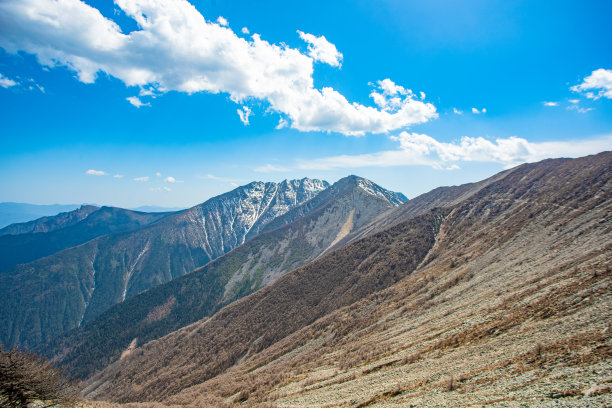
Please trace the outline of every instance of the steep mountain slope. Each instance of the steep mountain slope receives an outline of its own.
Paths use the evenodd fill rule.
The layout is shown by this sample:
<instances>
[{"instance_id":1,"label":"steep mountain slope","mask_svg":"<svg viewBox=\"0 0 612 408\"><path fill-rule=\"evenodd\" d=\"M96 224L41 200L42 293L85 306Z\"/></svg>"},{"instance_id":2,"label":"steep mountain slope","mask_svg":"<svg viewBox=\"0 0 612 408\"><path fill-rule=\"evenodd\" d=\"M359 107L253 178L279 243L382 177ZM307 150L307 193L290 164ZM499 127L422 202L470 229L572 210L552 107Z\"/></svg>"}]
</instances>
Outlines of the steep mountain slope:
<instances>
[{"instance_id":1,"label":"steep mountain slope","mask_svg":"<svg viewBox=\"0 0 612 408\"><path fill-rule=\"evenodd\" d=\"M0 229L0 236L10 234L15 235L29 233L40 233L49 232L67 227L75 224L87 217L92 213L100 209L99 207L90 205L82 205L81 207L71 211L66 212L62 212L56 215L42 217L31 221L12 224Z\"/></svg>"},{"instance_id":2,"label":"steep mountain slope","mask_svg":"<svg viewBox=\"0 0 612 408\"><path fill-rule=\"evenodd\" d=\"M360 228L356 229L349 234L334 247L340 247L365 237L384 230L414 217L425 213L434 208L442 208L453 207L477 193L492 183L499 181L509 174L512 170L509 170L501 172L481 181L457 186L439 187L429 192L423 194L412 199L405 204L394 208L374 218Z\"/></svg>"},{"instance_id":3,"label":"steep mountain slope","mask_svg":"<svg viewBox=\"0 0 612 408\"><path fill-rule=\"evenodd\" d=\"M21 230L22 232L17 235L8 235L0 236L0 274L9 270L18 264L27 263L71 247L82 244L97 237L111 233L134 230L154 223L172 213L145 213L111 207L104 207L100 208L88 206L81 208L70 213L62 213L55 217L47 217L24 224L14 224L4 229ZM29 229L36 232L24 232Z\"/></svg>"},{"instance_id":4,"label":"steep mountain slope","mask_svg":"<svg viewBox=\"0 0 612 408\"><path fill-rule=\"evenodd\" d=\"M186 387L200 383L222 372L237 362L268 347L289 334L344 306L348 305L372 293L390 286L412 272L423 259L434 243L436 234L444 212L433 212L427 215L404 223L391 230L374 235L326 256L282 277L275 283L226 307L210 319L187 327L156 341L150 342L137 352L143 359L126 357L96 380L102 382L102 388L95 391L124 400L144 400L170 396ZM144 376L137 373L134 363L140 365L142 374L155 372L155 377L144 381ZM132 378L133 388L123 383L123 375ZM168 345L180 353L162 352ZM147 359L157 352L157 362ZM111 379L119 373L118 383Z\"/></svg>"},{"instance_id":5,"label":"steep mountain slope","mask_svg":"<svg viewBox=\"0 0 612 408\"><path fill-rule=\"evenodd\" d=\"M85 377L118 358L124 350L162 336L212 314L224 305L255 291L273 282L287 272L313 260L326 251L340 237L395 205L399 201L389 200L385 194L372 194L373 190L384 192L382 188L364 179L353 176L341 180L311 200L286 214L298 212L302 217L289 224L259 235L224 256L189 274L149 290L110 309L94 319L40 350L51 357L59 355L58 361L74 376Z\"/></svg>"},{"instance_id":6,"label":"steep mountain slope","mask_svg":"<svg viewBox=\"0 0 612 408\"><path fill-rule=\"evenodd\" d=\"M214 316L140 347L90 380L86 393L91 397L121 401L160 401L159 406L233 406L266 402L270 406L305 407L342 406L465 406L482 405L517 406L604 406L612 401L609 374L612 367L612 202L612 153L578 159L560 159L519 166L453 207L409 220L372 236L359 240L279 279L276 283L228 306ZM433 243L433 232L437 221L443 221ZM362 289L359 294L346 287Z\"/></svg>"},{"instance_id":7,"label":"steep mountain slope","mask_svg":"<svg viewBox=\"0 0 612 408\"><path fill-rule=\"evenodd\" d=\"M59 213L72 211L79 208L80 206L76 204L72 204L62 205L58 204L46 205L40 205L24 203L6 202L2 202L0 205L0 228L16 223L22 223L34 220L41 217L57 215Z\"/></svg>"},{"instance_id":8,"label":"steep mountain slope","mask_svg":"<svg viewBox=\"0 0 612 408\"><path fill-rule=\"evenodd\" d=\"M111 306L154 286L183 275L229 251L244 242L246 235L259 220L269 221L306 199L313 197L329 185L324 181L304 179L274 183L255 182L209 200L202 204L167 217L152 225L133 231L105 235L78 246L15 268L0 277L0 295L4 299L0 306L0 339L4 344L31 347L42 344L96 316Z\"/></svg>"}]
</instances>

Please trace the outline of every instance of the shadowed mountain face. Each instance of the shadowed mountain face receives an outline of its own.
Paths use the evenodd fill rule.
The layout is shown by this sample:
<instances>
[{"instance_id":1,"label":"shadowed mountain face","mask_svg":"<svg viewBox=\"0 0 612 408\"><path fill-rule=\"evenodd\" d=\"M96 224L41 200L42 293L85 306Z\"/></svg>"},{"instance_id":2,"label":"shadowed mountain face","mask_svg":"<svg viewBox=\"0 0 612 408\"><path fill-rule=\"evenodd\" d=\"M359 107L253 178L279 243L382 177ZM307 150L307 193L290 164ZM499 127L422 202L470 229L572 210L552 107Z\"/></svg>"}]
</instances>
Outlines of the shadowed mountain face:
<instances>
[{"instance_id":1,"label":"shadowed mountain face","mask_svg":"<svg viewBox=\"0 0 612 408\"><path fill-rule=\"evenodd\" d=\"M152 287L183 275L242 244L253 226L262 225L316 195L329 185L324 181L304 179L283 182L278 184L255 182L209 200L202 204L167 217L152 225L132 231L105 235L78 246L29 263L20 265L0 276L0 295L4 299L0 306L0 339L4 344L31 347L42 344L96 316L111 306Z\"/></svg>"},{"instance_id":2,"label":"shadowed mountain face","mask_svg":"<svg viewBox=\"0 0 612 408\"><path fill-rule=\"evenodd\" d=\"M465 199L446 208L417 216L373 235L360 239L280 278L275 283L220 310L214 315L126 353L124 358L91 378L85 394L90 397L118 401L158 401L160 407L174 405L223 407L262 403L283 406L471 406L491 403L552 406L561 398L581 406L605 406L609 401L609 371L612 346L610 288L612 284L612 153L572 160L560 159L519 166L469 193Z\"/></svg>"},{"instance_id":3,"label":"shadowed mountain face","mask_svg":"<svg viewBox=\"0 0 612 408\"><path fill-rule=\"evenodd\" d=\"M272 283L287 272L314 260L321 255L348 233L361 227L375 216L392 208L397 202L392 194L377 194L372 191L383 192L387 191L366 180L352 176L339 181L314 198L274 220L282 219L281 226L260 234L222 257L189 274L162 285L155 287L116 306L39 350L52 357L59 355L59 363L73 375L83 378L118 358L129 345L137 345L157 338L212 314L222 307L263 287Z\"/></svg>"},{"instance_id":4,"label":"shadowed mountain face","mask_svg":"<svg viewBox=\"0 0 612 408\"><path fill-rule=\"evenodd\" d=\"M47 217L24 224L14 224L2 230L11 230L10 234L0 236L0 275L18 264L26 263L84 243L102 235L133 230L149 225L167 216L172 213L145 213L111 207L101 207L84 206L79 209L69 213L62 213L55 217Z\"/></svg>"}]
</instances>

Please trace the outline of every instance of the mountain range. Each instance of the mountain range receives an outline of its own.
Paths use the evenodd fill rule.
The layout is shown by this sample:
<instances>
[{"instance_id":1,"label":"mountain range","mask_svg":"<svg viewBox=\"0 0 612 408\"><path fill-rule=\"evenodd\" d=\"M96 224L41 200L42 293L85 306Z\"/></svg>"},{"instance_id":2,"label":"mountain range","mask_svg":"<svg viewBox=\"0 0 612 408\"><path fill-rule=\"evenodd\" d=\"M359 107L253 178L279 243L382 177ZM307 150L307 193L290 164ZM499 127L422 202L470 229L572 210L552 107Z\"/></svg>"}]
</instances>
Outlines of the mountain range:
<instances>
[{"instance_id":1,"label":"mountain range","mask_svg":"<svg viewBox=\"0 0 612 408\"><path fill-rule=\"evenodd\" d=\"M135 346L160 337L212 314L225 305L229 304L274 282L285 273L317 259L350 232L363 226L375 216L391 209L402 202L402 197L381 188L370 181L354 176L350 176L339 181L312 199L276 218L258 235L239 247L191 273L156 287L114 306L99 316L39 349L45 354L51 356L62 354L61 366L75 376L85 378L101 367L117 359L129 345Z\"/></svg>"},{"instance_id":2,"label":"mountain range","mask_svg":"<svg viewBox=\"0 0 612 408\"><path fill-rule=\"evenodd\" d=\"M24 203L8 202L2 202L0 205L0 228L16 223L23 223L47 216L54 216L61 212L68 212L81 207L77 204L62 204L40 205Z\"/></svg>"},{"instance_id":3,"label":"mountain range","mask_svg":"<svg viewBox=\"0 0 612 408\"><path fill-rule=\"evenodd\" d=\"M0 228L16 224L22 224L48 217L49 219L62 218L58 213L67 212L71 212L82 207L99 207L98 205L92 204L62 204L40 205L27 203L5 202L0 202ZM180 207L165 207L150 205L129 208L134 211L145 212L174 212L185 209Z\"/></svg>"},{"instance_id":4,"label":"mountain range","mask_svg":"<svg viewBox=\"0 0 612 408\"><path fill-rule=\"evenodd\" d=\"M385 212L356 231L379 229L285 275L263 289L226 306L213 315L143 345L126 348L122 357L86 380L85 396L106 401L155 403L157 407L194 406L452 406L494 405L499 406L605 406L610 400L609 370L612 347L612 300L609 289L612 282L612 153L577 159L560 159L522 165L477 184L441 189Z\"/></svg>"},{"instance_id":5,"label":"mountain range","mask_svg":"<svg viewBox=\"0 0 612 408\"><path fill-rule=\"evenodd\" d=\"M44 343L94 317L109 307L149 288L183 275L242 244L249 232L263 228L268 221L284 213L296 205L313 197L329 185L324 181L304 179L283 182L278 184L255 182L209 200L192 208L167 216L157 213L148 216L159 220L138 229L103 235L82 244L25 264L18 265L0 276L0 295L5 299L0 305L0 341L8 345L20 345L31 347ZM98 214L94 212L73 228Z\"/></svg>"},{"instance_id":6,"label":"mountain range","mask_svg":"<svg viewBox=\"0 0 612 408\"><path fill-rule=\"evenodd\" d=\"M612 152L575 159L553 159L511 168L479 182L436 189L410 200L355 175L333 183L307 179L270 183L252 183L181 212L160 214L137 213L106 207L82 208L73 214L38 222L0 237L49 237L49 245L70 245L69 236L77 245L9 269L0 276L0 333L4 344L25 346L48 356L71 376L80 379L84 396L97 408L137 406L174 407L230 407L507 406L605 406L611 402L612 320ZM105 211L115 215L102 221ZM94 229L101 234L88 239Z\"/></svg>"},{"instance_id":7,"label":"mountain range","mask_svg":"<svg viewBox=\"0 0 612 408\"><path fill-rule=\"evenodd\" d=\"M61 251L65 249L77 246L100 236L109 234L135 230L158 221L172 213L145 213L111 207L82 206L78 209L51 217L46 217L26 223L10 225L0 230L0 274L8 271L17 265L27 263Z\"/></svg>"}]
</instances>

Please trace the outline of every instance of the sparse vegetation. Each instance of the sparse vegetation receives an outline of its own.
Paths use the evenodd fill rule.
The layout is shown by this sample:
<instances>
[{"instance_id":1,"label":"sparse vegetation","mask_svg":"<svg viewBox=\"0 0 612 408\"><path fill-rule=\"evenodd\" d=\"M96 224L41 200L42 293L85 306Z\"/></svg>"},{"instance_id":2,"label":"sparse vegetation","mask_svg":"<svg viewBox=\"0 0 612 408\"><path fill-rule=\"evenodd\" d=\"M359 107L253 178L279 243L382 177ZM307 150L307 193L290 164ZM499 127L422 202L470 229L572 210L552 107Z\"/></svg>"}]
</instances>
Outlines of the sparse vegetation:
<instances>
[{"instance_id":1,"label":"sparse vegetation","mask_svg":"<svg viewBox=\"0 0 612 408\"><path fill-rule=\"evenodd\" d=\"M60 371L47 361L37 355L15 349L5 350L0 345L0 405L4 408L26 408L36 402L38 407L69 406L74 406L79 399L78 391L74 384L65 378Z\"/></svg>"}]
</instances>

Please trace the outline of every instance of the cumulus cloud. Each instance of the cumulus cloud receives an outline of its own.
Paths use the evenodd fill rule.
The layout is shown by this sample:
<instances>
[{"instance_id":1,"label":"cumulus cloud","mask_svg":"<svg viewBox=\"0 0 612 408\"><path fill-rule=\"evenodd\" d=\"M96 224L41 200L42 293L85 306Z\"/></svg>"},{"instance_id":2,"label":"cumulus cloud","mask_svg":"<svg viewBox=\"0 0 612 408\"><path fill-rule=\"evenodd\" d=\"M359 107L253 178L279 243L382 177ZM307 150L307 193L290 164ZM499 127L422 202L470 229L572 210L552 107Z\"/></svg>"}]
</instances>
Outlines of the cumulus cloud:
<instances>
[{"instance_id":1,"label":"cumulus cloud","mask_svg":"<svg viewBox=\"0 0 612 408\"><path fill-rule=\"evenodd\" d=\"M463 111L460 110L456 108L453 108L453 113L459 115L463 115Z\"/></svg>"},{"instance_id":2,"label":"cumulus cloud","mask_svg":"<svg viewBox=\"0 0 612 408\"><path fill-rule=\"evenodd\" d=\"M483 113L482 114L486 113L486 108L481 108L483 109L479 110L476 108L475 109L473 106L471 110L473 114L479 114Z\"/></svg>"},{"instance_id":3,"label":"cumulus cloud","mask_svg":"<svg viewBox=\"0 0 612 408\"><path fill-rule=\"evenodd\" d=\"M335 45L331 43L323 36L318 37L314 35L302 32L298 29L298 33L301 39L308 43L308 54L313 60L325 63L335 67L341 67L343 56L337 49Z\"/></svg>"},{"instance_id":4,"label":"cumulus cloud","mask_svg":"<svg viewBox=\"0 0 612 408\"><path fill-rule=\"evenodd\" d=\"M237 109L237 112L241 121L245 126L249 125L249 116L251 116L252 112L250 108L244 105L241 109Z\"/></svg>"},{"instance_id":5,"label":"cumulus cloud","mask_svg":"<svg viewBox=\"0 0 612 408\"><path fill-rule=\"evenodd\" d=\"M8 88L14 86L18 84L17 82L11 79L4 76L0 73L0 86L4 88Z\"/></svg>"},{"instance_id":6,"label":"cumulus cloud","mask_svg":"<svg viewBox=\"0 0 612 408\"><path fill-rule=\"evenodd\" d=\"M136 107L139 108L143 106L151 106L150 103L143 103L139 98L135 96L130 96L132 97L127 97L126 100Z\"/></svg>"},{"instance_id":7,"label":"cumulus cloud","mask_svg":"<svg viewBox=\"0 0 612 408\"><path fill-rule=\"evenodd\" d=\"M553 107L558 106L558 102L546 101L548 102L543 102L543 105L549 107Z\"/></svg>"},{"instance_id":8,"label":"cumulus cloud","mask_svg":"<svg viewBox=\"0 0 612 408\"><path fill-rule=\"evenodd\" d=\"M551 157L577 157L595 153L608 149L612 142L612 135L585 140L576 141L530 142L523 138L516 137L502 138L491 140L480 137L464 137L456 142L440 142L425 134L403 132L398 136L391 136L392 140L398 143L398 149L359 155L342 155L299 162L297 168L311 170L326 170L340 168L375 167L383 167L417 165L424 165L439 169L452 170L459 169L459 162L494 162L509 167L525 162L532 162Z\"/></svg>"},{"instance_id":9,"label":"cumulus cloud","mask_svg":"<svg viewBox=\"0 0 612 408\"><path fill-rule=\"evenodd\" d=\"M108 173L104 171L92 169L90 169L86 171L86 173L87 175L102 176L108 175Z\"/></svg>"},{"instance_id":10,"label":"cumulus cloud","mask_svg":"<svg viewBox=\"0 0 612 408\"><path fill-rule=\"evenodd\" d=\"M149 176L145 176L141 177L137 177L133 179L134 181L141 182L148 182L149 180Z\"/></svg>"},{"instance_id":11,"label":"cumulus cloud","mask_svg":"<svg viewBox=\"0 0 612 408\"><path fill-rule=\"evenodd\" d=\"M217 19L217 23L222 26L228 26L229 24L227 20L227 19L222 16L219 16Z\"/></svg>"},{"instance_id":12,"label":"cumulus cloud","mask_svg":"<svg viewBox=\"0 0 612 408\"><path fill-rule=\"evenodd\" d=\"M602 97L612 99L612 70L611 70L601 68L594 71L588 76L583 81L581 84L571 87L571 90L575 92L586 92L585 95L591 99L598 99ZM591 92L596 91L598 92Z\"/></svg>"},{"instance_id":13,"label":"cumulus cloud","mask_svg":"<svg viewBox=\"0 0 612 408\"><path fill-rule=\"evenodd\" d=\"M248 28L246 27L242 27L241 31L242 33L247 35L251 33L250 32Z\"/></svg>"},{"instance_id":14,"label":"cumulus cloud","mask_svg":"<svg viewBox=\"0 0 612 408\"><path fill-rule=\"evenodd\" d=\"M362 135L368 132L380 134L437 118L436 107L411 95L401 94L400 103L391 97L386 109L351 102L331 87L314 88L313 67L315 59L340 64L339 53L330 52L323 37L311 37L308 56L283 44L271 44L255 34L249 39L241 38L229 28L215 22L208 21L187 0L115 0L116 5L128 16L136 21L139 29L125 34L115 22L104 17L97 9L77 0L21 0L17 2L0 1L0 46L10 53L24 51L35 55L44 67L64 66L75 72L80 82L93 83L100 72L117 78L129 86L139 87L153 93L176 91L192 94L198 92L225 93L237 104L251 98L267 102L270 110L279 113L289 126L300 131L338 132L347 135ZM145 105L140 99L127 99L132 103Z\"/></svg>"}]
</instances>

